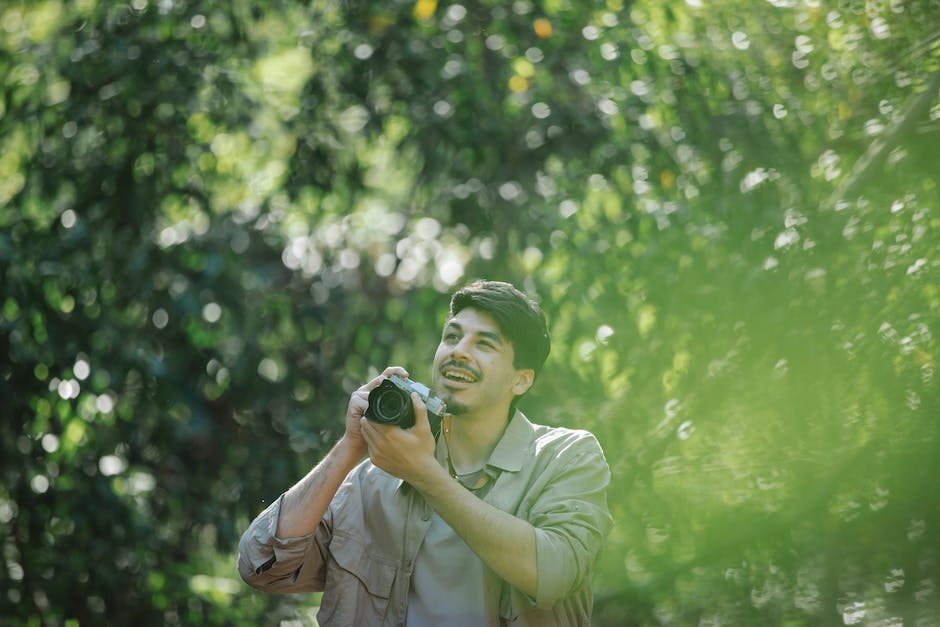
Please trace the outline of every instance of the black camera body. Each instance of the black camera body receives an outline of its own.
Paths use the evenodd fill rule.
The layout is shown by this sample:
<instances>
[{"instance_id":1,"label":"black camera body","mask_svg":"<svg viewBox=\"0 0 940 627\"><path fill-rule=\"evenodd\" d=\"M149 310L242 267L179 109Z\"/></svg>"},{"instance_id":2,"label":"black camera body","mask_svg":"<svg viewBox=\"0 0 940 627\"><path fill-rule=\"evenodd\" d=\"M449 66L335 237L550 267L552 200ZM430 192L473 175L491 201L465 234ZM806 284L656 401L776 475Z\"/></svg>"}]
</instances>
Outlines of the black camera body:
<instances>
[{"instance_id":1,"label":"black camera body","mask_svg":"<svg viewBox=\"0 0 940 627\"><path fill-rule=\"evenodd\" d=\"M375 423L396 425L402 428L411 428L415 423L414 409L410 396L412 392L417 392L427 407L429 422L432 428L432 432L436 431L446 411L446 405L441 399L433 395L426 385L395 375L391 375L370 392L368 399L369 405L365 413L365 417Z\"/></svg>"}]
</instances>

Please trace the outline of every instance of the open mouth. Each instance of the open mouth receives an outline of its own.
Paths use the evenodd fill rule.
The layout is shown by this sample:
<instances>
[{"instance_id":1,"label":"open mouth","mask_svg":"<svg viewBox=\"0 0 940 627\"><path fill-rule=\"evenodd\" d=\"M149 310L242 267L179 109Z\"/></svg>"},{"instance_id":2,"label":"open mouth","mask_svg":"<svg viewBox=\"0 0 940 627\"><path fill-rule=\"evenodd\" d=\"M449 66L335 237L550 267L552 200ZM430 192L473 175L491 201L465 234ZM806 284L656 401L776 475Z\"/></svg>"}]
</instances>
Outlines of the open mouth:
<instances>
[{"instance_id":1,"label":"open mouth","mask_svg":"<svg viewBox=\"0 0 940 627\"><path fill-rule=\"evenodd\" d=\"M445 379L449 381L463 383L475 383L478 379L475 374L468 370L451 366L448 366L442 369L442 374Z\"/></svg>"}]
</instances>

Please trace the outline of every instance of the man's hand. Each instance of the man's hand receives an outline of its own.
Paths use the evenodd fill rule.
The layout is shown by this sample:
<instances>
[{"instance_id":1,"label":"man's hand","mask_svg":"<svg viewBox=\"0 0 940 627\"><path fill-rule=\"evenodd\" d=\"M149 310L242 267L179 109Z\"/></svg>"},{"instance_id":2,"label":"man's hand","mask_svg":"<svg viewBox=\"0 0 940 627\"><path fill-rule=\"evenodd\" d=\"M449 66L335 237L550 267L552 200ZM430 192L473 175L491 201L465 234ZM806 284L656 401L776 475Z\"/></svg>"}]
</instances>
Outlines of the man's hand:
<instances>
[{"instance_id":1,"label":"man's hand","mask_svg":"<svg viewBox=\"0 0 940 627\"><path fill-rule=\"evenodd\" d=\"M383 379L393 374L408 378L408 372L400 367L388 367L381 374L353 392L348 405L344 435L321 462L284 494L275 533L278 538L298 538L313 533L327 510L332 499L346 476L368 452L368 447L360 429L364 414L368 406L368 396L370 391L382 383Z\"/></svg>"},{"instance_id":2,"label":"man's hand","mask_svg":"<svg viewBox=\"0 0 940 627\"><path fill-rule=\"evenodd\" d=\"M414 407L415 425L409 429L403 429L394 425L385 425L373 423L364 417L360 418L360 431L368 447L368 451L373 464L392 475L411 483L415 480L434 472L443 472L443 469L434 457L435 441L429 424L426 406L417 393L411 393L411 399Z\"/></svg>"},{"instance_id":3,"label":"man's hand","mask_svg":"<svg viewBox=\"0 0 940 627\"><path fill-rule=\"evenodd\" d=\"M364 414L368 407L368 397L370 392L381 384L383 380L394 374L406 378L410 376L403 367L389 366L381 374L362 386L352 393L347 410L344 440L345 448L356 459L360 459L368 453L368 447L361 431L361 424L368 421L364 418Z\"/></svg>"}]
</instances>

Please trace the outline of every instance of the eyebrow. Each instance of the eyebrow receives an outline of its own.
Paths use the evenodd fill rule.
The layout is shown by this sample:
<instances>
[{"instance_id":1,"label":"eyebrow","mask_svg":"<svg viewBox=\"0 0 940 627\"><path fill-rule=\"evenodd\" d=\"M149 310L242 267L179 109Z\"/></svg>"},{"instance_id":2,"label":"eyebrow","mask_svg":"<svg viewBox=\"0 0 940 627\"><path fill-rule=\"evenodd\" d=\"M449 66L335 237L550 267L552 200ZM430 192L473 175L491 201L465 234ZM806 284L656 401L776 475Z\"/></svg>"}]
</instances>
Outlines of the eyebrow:
<instances>
[{"instance_id":1,"label":"eyebrow","mask_svg":"<svg viewBox=\"0 0 940 627\"><path fill-rule=\"evenodd\" d=\"M504 341L501 336L497 333L490 331L481 330L476 332L477 335L490 339L500 345L504 345ZM462 333L464 332L463 327L458 323L450 321L445 326L445 331L451 327Z\"/></svg>"}]
</instances>

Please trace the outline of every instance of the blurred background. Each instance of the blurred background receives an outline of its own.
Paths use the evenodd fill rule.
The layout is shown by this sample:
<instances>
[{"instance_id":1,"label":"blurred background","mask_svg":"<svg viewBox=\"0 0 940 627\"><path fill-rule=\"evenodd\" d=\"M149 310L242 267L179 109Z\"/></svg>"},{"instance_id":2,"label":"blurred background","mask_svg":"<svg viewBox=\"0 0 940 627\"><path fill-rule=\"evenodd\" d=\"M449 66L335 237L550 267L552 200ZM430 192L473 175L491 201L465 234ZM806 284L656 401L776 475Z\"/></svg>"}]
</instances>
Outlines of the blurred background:
<instances>
[{"instance_id":1,"label":"blurred background","mask_svg":"<svg viewBox=\"0 0 940 627\"><path fill-rule=\"evenodd\" d=\"M940 409L937 376L940 244L940 4L938 0L494 1L312 2L222 0L8 1L0 10L0 622L6 625L312 625L319 595L272 597L249 590L234 570L238 536L253 517L311 467L339 437L349 392L390 363L426 380L451 290L478 277L513 281L543 303L555 345L545 371L522 408L535 422L592 429L604 446L614 474L609 500L616 523L596 570L595 625L940 625Z\"/></svg>"}]
</instances>

